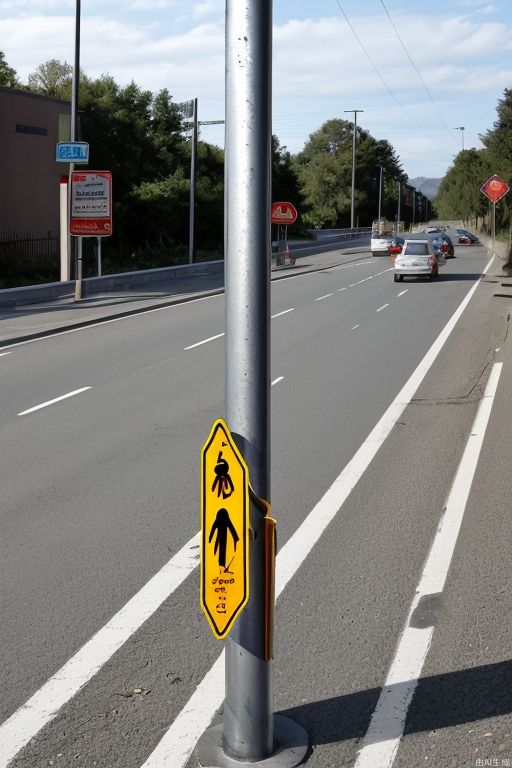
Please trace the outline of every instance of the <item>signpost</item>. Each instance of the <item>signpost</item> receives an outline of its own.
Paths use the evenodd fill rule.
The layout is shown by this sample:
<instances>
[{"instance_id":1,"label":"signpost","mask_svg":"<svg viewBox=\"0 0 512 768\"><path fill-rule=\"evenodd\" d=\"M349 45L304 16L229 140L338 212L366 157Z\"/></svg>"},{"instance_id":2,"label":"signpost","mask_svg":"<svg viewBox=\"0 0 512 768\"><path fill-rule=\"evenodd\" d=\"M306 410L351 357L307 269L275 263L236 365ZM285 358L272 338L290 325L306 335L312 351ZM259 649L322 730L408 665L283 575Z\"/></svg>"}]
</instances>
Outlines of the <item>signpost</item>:
<instances>
[{"instance_id":1,"label":"signpost","mask_svg":"<svg viewBox=\"0 0 512 768\"><path fill-rule=\"evenodd\" d=\"M297 211L292 203L288 202L277 202L272 204L271 211L271 222L277 225L277 263L279 266L288 262L294 264L288 244L287 240L288 230L287 232L288 225L292 224L296 221L298 216Z\"/></svg>"},{"instance_id":2,"label":"signpost","mask_svg":"<svg viewBox=\"0 0 512 768\"><path fill-rule=\"evenodd\" d=\"M228 635L236 619L246 604L249 596L249 470L234 441L228 427L221 418L214 423L209 437L203 447L201 457L201 605L215 637L221 640Z\"/></svg>"},{"instance_id":3,"label":"signpost","mask_svg":"<svg viewBox=\"0 0 512 768\"><path fill-rule=\"evenodd\" d=\"M62 162L78 164L82 163L86 165L89 161L89 144L86 142L70 141L68 142L60 142L56 144L56 162Z\"/></svg>"},{"instance_id":4,"label":"signpost","mask_svg":"<svg viewBox=\"0 0 512 768\"><path fill-rule=\"evenodd\" d=\"M492 254L494 259L495 253L495 225L496 203L504 197L509 191L510 187L505 181L495 174L488 179L479 190L492 202Z\"/></svg>"}]
</instances>

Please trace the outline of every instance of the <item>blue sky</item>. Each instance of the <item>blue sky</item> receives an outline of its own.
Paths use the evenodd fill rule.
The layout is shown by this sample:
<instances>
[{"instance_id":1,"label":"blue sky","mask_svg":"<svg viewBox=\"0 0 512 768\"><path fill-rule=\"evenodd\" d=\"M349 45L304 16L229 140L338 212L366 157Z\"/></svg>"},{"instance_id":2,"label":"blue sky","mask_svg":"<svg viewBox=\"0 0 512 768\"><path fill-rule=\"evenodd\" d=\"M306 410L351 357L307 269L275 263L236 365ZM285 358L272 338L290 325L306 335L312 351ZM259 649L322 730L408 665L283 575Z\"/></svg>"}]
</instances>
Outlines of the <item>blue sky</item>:
<instances>
[{"instance_id":1,"label":"blue sky","mask_svg":"<svg viewBox=\"0 0 512 768\"><path fill-rule=\"evenodd\" d=\"M509 0L432 0L428 3L383 0L274 0L273 103L273 131L292 153L301 150L309 135L331 117L351 118L343 110L362 109L357 122L377 138L391 141L408 176L443 177L464 140L464 148L481 146L478 136L491 128L496 117L496 107L505 87L512 87L512 5ZM176 101L199 98L199 119L212 120L224 118L224 0L82 0L81 67L92 77L108 72L121 84L132 81L155 92L166 86ZM0 0L0 48L23 80L42 62L52 58L73 62L74 0ZM203 139L223 145L223 126L203 127ZM402 48L395 27L407 50Z\"/></svg>"}]
</instances>

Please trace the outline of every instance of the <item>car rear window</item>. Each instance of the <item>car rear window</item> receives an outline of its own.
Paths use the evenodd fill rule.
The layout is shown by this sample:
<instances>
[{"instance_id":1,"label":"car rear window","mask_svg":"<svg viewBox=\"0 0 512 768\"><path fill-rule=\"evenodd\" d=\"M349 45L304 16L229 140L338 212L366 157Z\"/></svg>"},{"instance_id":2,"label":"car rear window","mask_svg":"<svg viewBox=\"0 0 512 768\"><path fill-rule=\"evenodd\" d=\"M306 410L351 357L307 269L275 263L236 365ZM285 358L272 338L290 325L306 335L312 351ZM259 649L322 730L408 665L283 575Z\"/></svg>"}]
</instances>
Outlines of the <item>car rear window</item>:
<instances>
[{"instance_id":1,"label":"car rear window","mask_svg":"<svg viewBox=\"0 0 512 768\"><path fill-rule=\"evenodd\" d=\"M428 243L422 242L417 242L409 241L406 246L405 252L410 255L429 255Z\"/></svg>"}]
</instances>

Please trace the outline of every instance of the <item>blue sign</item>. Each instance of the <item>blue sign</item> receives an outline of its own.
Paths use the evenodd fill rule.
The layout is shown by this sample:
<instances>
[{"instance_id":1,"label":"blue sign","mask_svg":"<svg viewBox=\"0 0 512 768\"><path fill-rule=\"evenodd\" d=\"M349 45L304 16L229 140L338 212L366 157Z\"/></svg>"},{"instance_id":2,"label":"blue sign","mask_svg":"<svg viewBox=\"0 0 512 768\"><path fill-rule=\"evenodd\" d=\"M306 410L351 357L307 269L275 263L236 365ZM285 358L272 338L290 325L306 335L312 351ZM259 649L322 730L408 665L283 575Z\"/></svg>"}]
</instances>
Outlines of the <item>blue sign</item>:
<instances>
[{"instance_id":1,"label":"blue sign","mask_svg":"<svg viewBox=\"0 0 512 768\"><path fill-rule=\"evenodd\" d=\"M89 163L89 144L86 142L63 142L56 145L56 162L79 163Z\"/></svg>"}]
</instances>

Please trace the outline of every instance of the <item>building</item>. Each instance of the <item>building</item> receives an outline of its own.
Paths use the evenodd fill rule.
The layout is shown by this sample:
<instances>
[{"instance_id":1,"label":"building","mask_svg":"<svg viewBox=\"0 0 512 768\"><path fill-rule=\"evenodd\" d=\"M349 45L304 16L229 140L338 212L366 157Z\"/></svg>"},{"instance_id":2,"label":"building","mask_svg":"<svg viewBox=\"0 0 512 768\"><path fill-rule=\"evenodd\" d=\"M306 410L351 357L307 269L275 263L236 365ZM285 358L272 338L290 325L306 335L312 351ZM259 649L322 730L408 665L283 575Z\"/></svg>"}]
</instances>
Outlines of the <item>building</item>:
<instances>
[{"instance_id":1,"label":"building","mask_svg":"<svg viewBox=\"0 0 512 768\"><path fill-rule=\"evenodd\" d=\"M59 140L59 119L62 125L69 117L60 120L60 116L70 116L71 102L10 88L0 88L0 240L12 235L42 238L59 236L59 183L62 174L67 174L69 167L65 164L55 162L56 144Z\"/></svg>"}]
</instances>

